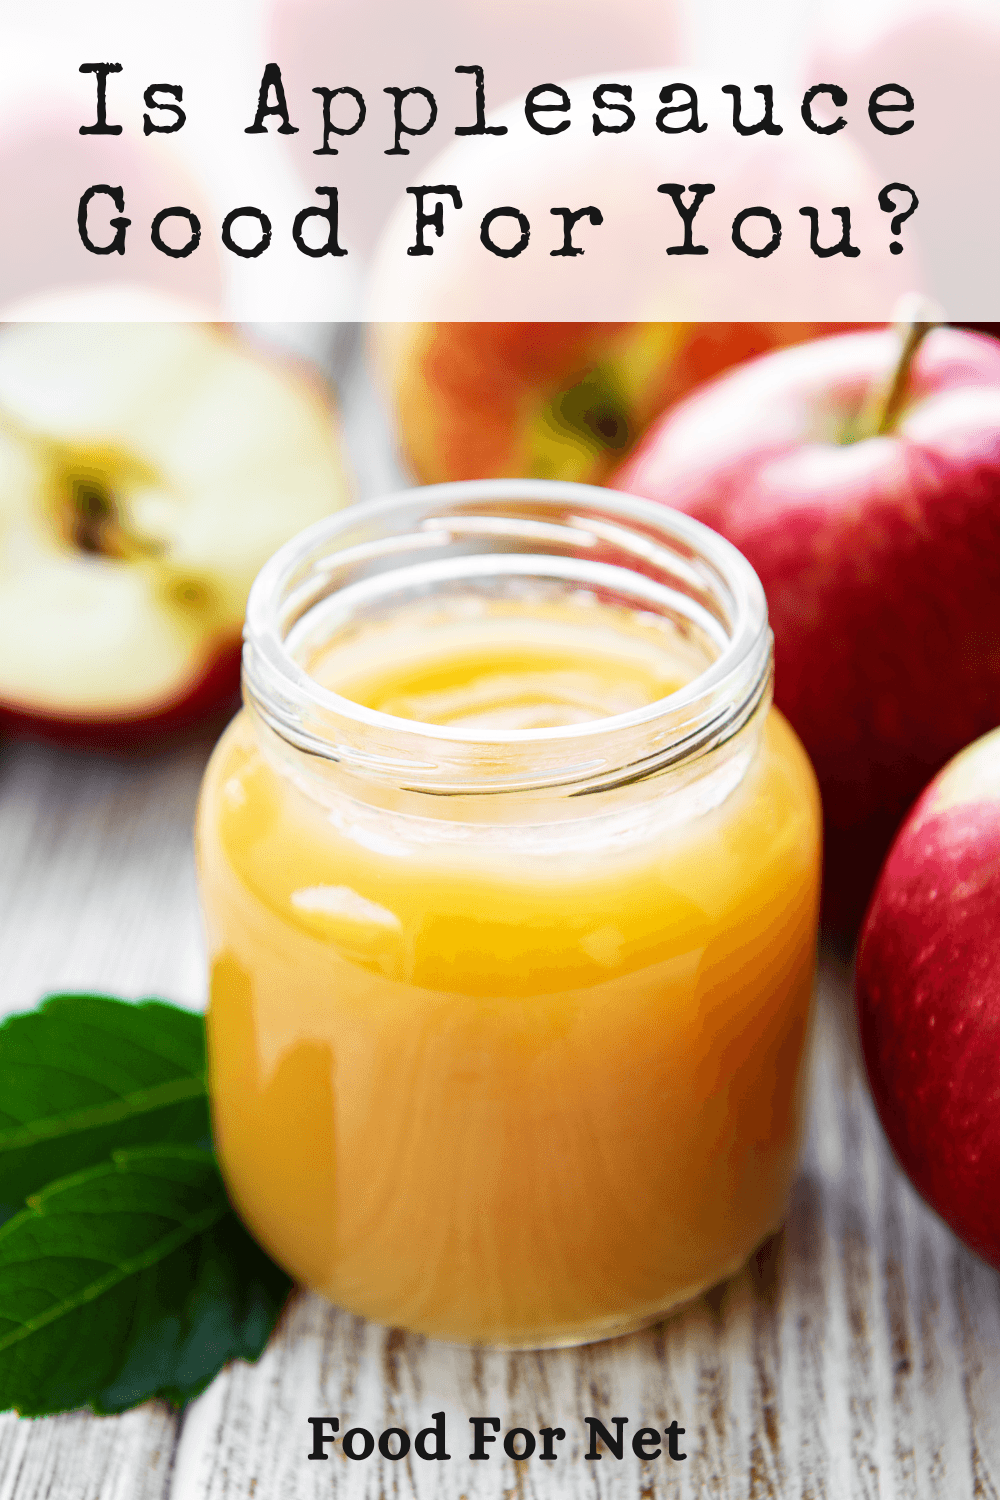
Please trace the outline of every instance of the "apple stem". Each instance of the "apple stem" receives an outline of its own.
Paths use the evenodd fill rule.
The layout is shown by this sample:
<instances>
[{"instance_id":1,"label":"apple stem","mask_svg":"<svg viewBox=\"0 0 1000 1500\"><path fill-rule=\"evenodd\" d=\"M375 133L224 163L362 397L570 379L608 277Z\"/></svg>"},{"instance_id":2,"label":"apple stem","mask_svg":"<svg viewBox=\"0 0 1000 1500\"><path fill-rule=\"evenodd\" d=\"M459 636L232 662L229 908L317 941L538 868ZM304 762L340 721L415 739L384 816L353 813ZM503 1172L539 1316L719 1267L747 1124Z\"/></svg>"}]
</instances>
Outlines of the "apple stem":
<instances>
[{"instance_id":1,"label":"apple stem","mask_svg":"<svg viewBox=\"0 0 1000 1500\"><path fill-rule=\"evenodd\" d=\"M879 435L885 435L893 431L907 395L910 373L913 361L920 346L929 331L938 325L935 321L910 321L899 325L902 338L901 349L888 392L882 405L875 431Z\"/></svg>"}]
</instances>

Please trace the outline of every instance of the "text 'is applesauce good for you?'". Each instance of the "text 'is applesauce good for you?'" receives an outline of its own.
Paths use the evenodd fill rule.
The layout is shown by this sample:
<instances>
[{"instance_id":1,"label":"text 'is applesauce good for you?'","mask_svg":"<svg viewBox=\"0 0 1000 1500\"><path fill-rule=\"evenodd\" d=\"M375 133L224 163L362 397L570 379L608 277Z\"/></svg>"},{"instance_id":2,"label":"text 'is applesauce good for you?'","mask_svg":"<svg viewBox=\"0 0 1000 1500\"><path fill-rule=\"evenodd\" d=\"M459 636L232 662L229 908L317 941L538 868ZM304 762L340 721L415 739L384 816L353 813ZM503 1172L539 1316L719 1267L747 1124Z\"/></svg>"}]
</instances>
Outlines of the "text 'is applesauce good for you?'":
<instances>
[{"instance_id":1,"label":"text 'is applesauce good for you?'","mask_svg":"<svg viewBox=\"0 0 1000 1500\"><path fill-rule=\"evenodd\" d=\"M582 118L564 87L546 82L529 89L524 102L525 127L539 137L559 137L577 121L595 136L626 135L644 123L669 138L709 130L696 87L682 82L666 83L659 91L659 108L652 121L641 122L633 105L633 85L605 82L595 87ZM81 243L92 255L126 255L130 225L124 187L105 182L91 184L79 198L77 220ZM391 142L380 154L391 158L410 154L404 140L425 136L438 124L437 97L423 85L388 88L382 123ZM302 208L293 219L290 236L299 252L313 258L348 255L342 242L339 186L330 183L314 189L323 202ZM335 158L344 148L333 143L356 135L368 121L369 106L359 89L345 85L312 89L322 99L314 156ZM414 239L406 255L429 256L435 252L430 237L444 236L446 208L455 214L465 206L460 183L407 185L414 200ZM836 84L819 82L789 104L788 119L816 136L832 136L850 127L848 92ZM731 128L740 136L780 137L786 129L777 116L774 85L725 85L720 90L731 99ZM797 210L809 225L801 227L815 256L856 258L862 251L851 239L851 206L803 205ZM681 239L664 247L668 255L707 256L710 247L695 240L695 220L716 184L663 182L656 189L674 206L673 224ZM518 206L506 204L488 210L477 227L482 248L501 259L515 259L529 249L533 226ZM784 229L772 208L757 204L740 209L730 224L730 244L745 256L763 261L780 249ZM584 235L604 224L604 212L599 204L550 207L555 220L539 253L571 259L585 253ZM252 260L264 254L273 240L273 222L263 208L245 204L228 211L221 224L221 244L238 257ZM913 128L914 99L908 88L893 82L877 85L863 102L864 124L884 136L903 136ZM156 213L149 230L153 245L168 258L183 259L197 251L203 234L200 219L191 209L173 204ZM297 134L302 127L293 124L279 65L271 63L262 72L254 121L242 127L244 134ZM143 135L172 135L187 122L182 83L157 84L146 87ZM897 180L880 188L877 203L890 220L889 253L902 253L901 228L920 205L916 191ZM109 77L123 71L122 63L87 63L79 69L96 77L96 119L79 131L81 135L120 135L125 127L109 118ZM455 71L474 80L475 121L454 126L456 137L507 135L509 126L486 123L484 67L460 64ZM821 219L833 217L833 238L821 235ZM662 229L669 239L669 218Z\"/></svg>"}]
</instances>

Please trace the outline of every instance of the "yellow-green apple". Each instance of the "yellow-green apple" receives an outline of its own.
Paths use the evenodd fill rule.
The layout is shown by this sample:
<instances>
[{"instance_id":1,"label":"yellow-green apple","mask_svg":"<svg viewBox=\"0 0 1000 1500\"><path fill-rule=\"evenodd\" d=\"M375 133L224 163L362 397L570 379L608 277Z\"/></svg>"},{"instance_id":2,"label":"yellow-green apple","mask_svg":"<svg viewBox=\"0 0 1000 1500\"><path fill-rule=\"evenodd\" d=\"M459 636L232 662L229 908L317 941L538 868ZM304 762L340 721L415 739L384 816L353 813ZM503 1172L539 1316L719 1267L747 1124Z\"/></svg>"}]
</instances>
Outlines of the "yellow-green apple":
<instances>
[{"instance_id":1,"label":"yellow-green apple","mask_svg":"<svg viewBox=\"0 0 1000 1500\"><path fill-rule=\"evenodd\" d=\"M489 323L374 324L371 341L393 409L403 460L422 483L482 477L542 477L602 484L658 415L696 385L752 355L814 337L830 325L738 322L676 323L511 322Z\"/></svg>"},{"instance_id":2,"label":"yellow-green apple","mask_svg":"<svg viewBox=\"0 0 1000 1500\"><path fill-rule=\"evenodd\" d=\"M894 330L839 335L756 359L692 396L656 425L613 482L691 513L730 539L749 559L764 582L775 639L776 702L792 722L813 759L823 794L827 848L826 917L842 929L856 925L892 835L915 796L956 750L1000 721L1000 345L980 335L939 326L923 340L906 374L899 369L899 338Z\"/></svg>"},{"instance_id":3,"label":"yellow-green apple","mask_svg":"<svg viewBox=\"0 0 1000 1500\"><path fill-rule=\"evenodd\" d=\"M862 1048L877 1109L896 1155L918 1190L954 1231L988 1261L1000 1269L1000 824L1000 732L993 732L962 751L932 782L905 821L882 870L865 922L857 957L856 994Z\"/></svg>"},{"instance_id":4,"label":"yellow-green apple","mask_svg":"<svg viewBox=\"0 0 1000 1500\"><path fill-rule=\"evenodd\" d=\"M230 335L207 324L13 324L0 341L0 726L81 744L121 747L157 742L231 702L238 686L239 645L248 589L262 563L288 536L346 502L347 492L334 416L324 392L304 374L244 349Z\"/></svg>"}]
</instances>

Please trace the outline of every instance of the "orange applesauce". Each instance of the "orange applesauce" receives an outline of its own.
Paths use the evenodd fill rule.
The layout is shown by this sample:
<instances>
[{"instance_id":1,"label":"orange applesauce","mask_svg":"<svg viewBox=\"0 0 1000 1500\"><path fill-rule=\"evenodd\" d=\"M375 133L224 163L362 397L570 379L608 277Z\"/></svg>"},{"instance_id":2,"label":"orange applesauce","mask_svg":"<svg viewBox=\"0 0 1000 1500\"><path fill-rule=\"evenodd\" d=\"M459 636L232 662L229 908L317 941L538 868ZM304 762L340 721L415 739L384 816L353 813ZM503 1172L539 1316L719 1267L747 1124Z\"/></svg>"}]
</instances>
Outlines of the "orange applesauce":
<instances>
[{"instance_id":1,"label":"orange applesauce","mask_svg":"<svg viewBox=\"0 0 1000 1500\"><path fill-rule=\"evenodd\" d=\"M450 1340L512 1348L572 1343L634 1329L734 1271L782 1219L795 1164L817 924L820 814L813 773L797 738L770 704L768 679L735 727L691 756L682 748L637 773L635 756L594 784L595 735L636 720L645 736L674 702L694 694L717 649L681 621L585 590L519 585L496 597L461 588L365 615L295 646L303 704L315 693L382 736L376 753L307 727L290 731L247 667L248 706L222 737L205 776L196 837L210 954L209 1056L216 1143L229 1191L254 1235L295 1277L356 1314ZM509 757L535 751L539 786L523 770L504 781ZM565 775L541 774L557 753Z\"/></svg>"}]
</instances>

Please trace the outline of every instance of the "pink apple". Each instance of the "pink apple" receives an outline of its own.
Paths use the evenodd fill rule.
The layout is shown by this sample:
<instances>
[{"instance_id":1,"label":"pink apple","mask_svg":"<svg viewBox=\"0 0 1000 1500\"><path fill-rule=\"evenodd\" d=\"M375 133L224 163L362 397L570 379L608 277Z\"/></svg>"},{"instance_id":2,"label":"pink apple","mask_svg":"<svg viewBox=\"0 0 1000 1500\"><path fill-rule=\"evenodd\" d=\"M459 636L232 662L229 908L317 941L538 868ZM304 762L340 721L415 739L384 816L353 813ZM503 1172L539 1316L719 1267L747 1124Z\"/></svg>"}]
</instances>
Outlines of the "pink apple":
<instances>
[{"instance_id":1,"label":"pink apple","mask_svg":"<svg viewBox=\"0 0 1000 1500\"><path fill-rule=\"evenodd\" d=\"M455 128L470 126L476 121L476 79L472 73L456 74L456 67L482 66L486 107L493 109L551 79L605 68L610 81L629 69L677 60L679 31L676 0L631 0L610 19L603 0L432 0L420 6L384 0L277 0L271 16L271 55L280 64L291 120L299 133L285 138L310 188L319 181L339 184L345 245L369 250L394 203L408 184L449 180L423 175L427 162L454 139ZM332 139L337 157L315 156L323 141L323 103L312 89L346 87L357 89L365 100L366 120L355 136ZM383 90L418 85L435 97L440 117L427 133L402 138L408 156L385 156L393 145L394 102ZM347 128L357 116L357 107L347 95L333 102L332 118ZM404 118L418 129L429 115L426 103L417 95L404 104ZM474 162L487 169L496 140L473 138Z\"/></svg>"},{"instance_id":2,"label":"pink apple","mask_svg":"<svg viewBox=\"0 0 1000 1500\"><path fill-rule=\"evenodd\" d=\"M417 181L458 187L463 207L428 197L425 213L441 211L441 236L429 230L424 253L415 254L416 198L402 189L376 249L368 290L369 318L375 322L500 322L661 321L860 322L885 319L902 294L922 288L918 254L889 255L886 217L878 206L879 181L846 133L819 140L799 120L801 96L785 89L774 99L783 134L741 137L733 128L726 73L684 68L682 107L689 125L694 99L703 130L685 129L670 138L657 127L664 87L675 74L651 67L616 75L615 84L629 91L634 123L624 135L593 134L591 122L607 73L559 80L569 102L562 133L543 140L526 125L523 96L488 118L508 134L491 140L453 137ZM708 253L682 253L681 219L667 185L710 184L692 219L692 236ZM844 227L832 206L850 208L852 256L813 254L809 224L800 211L810 204L821 217L823 245L837 243ZM585 213L571 236L572 255L566 255L565 220L558 205ZM748 209L752 217L739 243L768 253L758 256L738 249L732 230ZM587 204L602 216L599 223L588 218Z\"/></svg>"},{"instance_id":3,"label":"pink apple","mask_svg":"<svg viewBox=\"0 0 1000 1500\"><path fill-rule=\"evenodd\" d=\"M882 184L901 181L915 186L920 207L901 227L902 261L920 249L931 292L952 317L973 318L996 306L996 245L1000 232L1000 197L982 189L994 170L996 133L995 92L1000 69L1000 12L994 0L895 0L874 6L866 0L847 0L830 11L825 35L818 39L808 66L810 79L836 80L849 97L842 113ZM892 79L908 89L914 101L913 127L898 136L868 127L867 103L872 91ZM975 231L963 232L957 228L965 209L974 205ZM908 117L900 115L887 121L898 126ZM887 239L891 216L885 217Z\"/></svg>"},{"instance_id":4,"label":"pink apple","mask_svg":"<svg viewBox=\"0 0 1000 1500\"><path fill-rule=\"evenodd\" d=\"M884 435L874 429L900 352L896 331L845 334L762 357L696 393L657 424L611 483L683 509L724 534L749 558L765 585L775 637L777 702L803 740L816 768L823 794L827 843L825 913L836 927L856 926L888 845L904 813L928 780L961 747L1000 721L1000 345L976 334L941 327L929 333L912 363L902 409Z\"/></svg>"},{"instance_id":5,"label":"pink apple","mask_svg":"<svg viewBox=\"0 0 1000 1500\"><path fill-rule=\"evenodd\" d=\"M24 121L17 117L0 135L0 201L16 206L18 231L8 234L0 267L0 305L4 316L34 316L44 297L61 293L71 317L74 312L66 294L76 294L81 307L93 306L93 298L104 292L109 307L124 296L123 307L140 308L138 292L163 299L195 316L217 317L223 299L223 270L217 237L207 232L214 219L202 187L181 172L172 157L153 140L101 137L98 151L92 138L79 136L80 119L67 103L51 101ZM96 255L85 250L76 226L77 206L84 191L97 182L122 188L129 220L126 255ZM197 214L205 231L197 253L180 260L165 256L152 245L149 225L160 210L174 204L185 205ZM115 233L106 226L118 211L104 195L92 204L91 232L96 243L110 243ZM138 316L172 316L154 301L152 311L138 311Z\"/></svg>"},{"instance_id":6,"label":"pink apple","mask_svg":"<svg viewBox=\"0 0 1000 1500\"><path fill-rule=\"evenodd\" d=\"M241 347L235 338L208 324L14 324L0 340L0 727L78 744L120 748L153 743L232 703L238 686L240 637L250 583L270 554L291 535L344 503L347 493L335 422L323 391L301 373Z\"/></svg>"},{"instance_id":7,"label":"pink apple","mask_svg":"<svg viewBox=\"0 0 1000 1500\"><path fill-rule=\"evenodd\" d=\"M960 753L926 790L907 819L886 861L864 924L858 956L856 985L861 1041L875 1102L892 1147L917 1189L965 1242L1000 1269L1000 816L1000 731L995 731Z\"/></svg>"}]
</instances>

